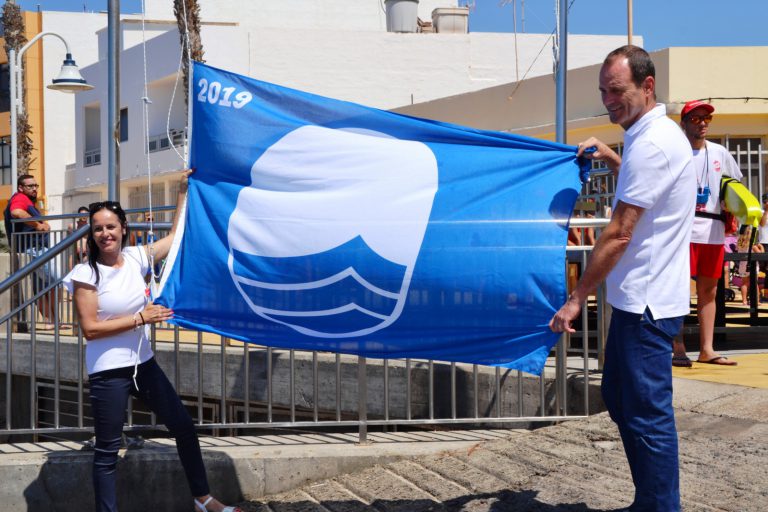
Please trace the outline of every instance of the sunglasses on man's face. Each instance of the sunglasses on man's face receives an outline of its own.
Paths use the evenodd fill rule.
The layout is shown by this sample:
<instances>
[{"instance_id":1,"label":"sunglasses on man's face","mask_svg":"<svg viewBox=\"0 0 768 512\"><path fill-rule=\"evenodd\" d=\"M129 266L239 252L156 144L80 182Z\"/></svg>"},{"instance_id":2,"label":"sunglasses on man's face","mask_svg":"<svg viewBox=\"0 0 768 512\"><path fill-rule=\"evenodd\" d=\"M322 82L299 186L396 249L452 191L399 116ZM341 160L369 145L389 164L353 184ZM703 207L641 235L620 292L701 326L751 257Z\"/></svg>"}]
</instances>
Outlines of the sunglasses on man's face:
<instances>
[{"instance_id":1,"label":"sunglasses on man's face","mask_svg":"<svg viewBox=\"0 0 768 512\"><path fill-rule=\"evenodd\" d=\"M89 204L89 214L92 214L102 209L108 209L115 212L122 210L120 203L115 201L101 201Z\"/></svg>"},{"instance_id":2,"label":"sunglasses on man's face","mask_svg":"<svg viewBox=\"0 0 768 512\"><path fill-rule=\"evenodd\" d=\"M23 184L22 187L30 189L38 189L40 185L36 184Z\"/></svg>"},{"instance_id":3,"label":"sunglasses on man's face","mask_svg":"<svg viewBox=\"0 0 768 512\"><path fill-rule=\"evenodd\" d=\"M693 115L693 116L688 117L689 122L693 123L694 124L698 124L702 122L703 121L707 123L709 123L712 121L713 117L712 115L705 115L701 116L697 115Z\"/></svg>"}]
</instances>

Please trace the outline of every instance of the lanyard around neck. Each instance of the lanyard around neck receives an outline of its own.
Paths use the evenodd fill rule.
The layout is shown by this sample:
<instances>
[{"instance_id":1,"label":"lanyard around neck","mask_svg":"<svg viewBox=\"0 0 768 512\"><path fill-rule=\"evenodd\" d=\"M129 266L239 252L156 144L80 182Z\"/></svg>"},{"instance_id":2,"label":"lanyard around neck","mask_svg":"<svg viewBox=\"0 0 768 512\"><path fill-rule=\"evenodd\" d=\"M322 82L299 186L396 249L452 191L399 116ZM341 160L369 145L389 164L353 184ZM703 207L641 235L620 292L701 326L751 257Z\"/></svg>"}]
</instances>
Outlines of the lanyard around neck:
<instances>
[{"instance_id":1,"label":"lanyard around neck","mask_svg":"<svg viewBox=\"0 0 768 512\"><path fill-rule=\"evenodd\" d=\"M705 163L702 167L701 177L699 177L697 172L697 184L700 189L703 182L704 182L706 176L706 185L709 186L709 168L708 149L706 141L704 146L705 152Z\"/></svg>"}]
</instances>

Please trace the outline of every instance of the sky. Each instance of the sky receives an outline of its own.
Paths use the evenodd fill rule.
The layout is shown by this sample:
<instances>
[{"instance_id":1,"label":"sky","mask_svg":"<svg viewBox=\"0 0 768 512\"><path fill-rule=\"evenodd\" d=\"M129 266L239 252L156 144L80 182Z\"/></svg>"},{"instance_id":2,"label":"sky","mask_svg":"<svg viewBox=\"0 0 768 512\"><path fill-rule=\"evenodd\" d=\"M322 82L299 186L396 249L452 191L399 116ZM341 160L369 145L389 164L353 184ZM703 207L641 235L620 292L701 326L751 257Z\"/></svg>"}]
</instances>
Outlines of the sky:
<instances>
[{"instance_id":1,"label":"sky","mask_svg":"<svg viewBox=\"0 0 768 512\"><path fill-rule=\"evenodd\" d=\"M71 11L88 12L107 11L108 0L16 0L23 10L28 10L32 11L37 10L39 4L41 10ZM142 0L120 0L121 13L139 13L141 10ZM244 2L249 0L240 0Z\"/></svg>"},{"instance_id":2,"label":"sky","mask_svg":"<svg viewBox=\"0 0 768 512\"><path fill-rule=\"evenodd\" d=\"M768 0L731 0L727 2L720 0L633 0L633 33L643 36L645 49L652 51L673 46L721 46L768 45ZM459 4L474 4L470 16L470 31L512 32L514 28L513 19L513 3L517 5L517 29L523 33L522 19L524 11L525 23L524 31L531 33L551 33L555 26L554 8L556 0L459 0ZM569 33L622 35L627 33L627 0L567 0L571 4L568 21ZM107 9L108 0L16 0L26 10L36 10L39 4L42 10L103 11ZM140 13L142 0L120 0L121 12Z\"/></svg>"},{"instance_id":3,"label":"sky","mask_svg":"<svg viewBox=\"0 0 768 512\"><path fill-rule=\"evenodd\" d=\"M633 34L643 36L645 50L653 51L674 46L768 46L768 31L765 26L768 19L768 0L731 0L727 2L720 0L633 0ZM555 27L554 0L460 0L460 4L474 4L470 13L470 31L513 32L513 3L517 6L517 29L522 32L522 5L525 5L525 33L551 33ZM627 31L627 0L569 0L568 32L575 34L625 35Z\"/></svg>"}]
</instances>

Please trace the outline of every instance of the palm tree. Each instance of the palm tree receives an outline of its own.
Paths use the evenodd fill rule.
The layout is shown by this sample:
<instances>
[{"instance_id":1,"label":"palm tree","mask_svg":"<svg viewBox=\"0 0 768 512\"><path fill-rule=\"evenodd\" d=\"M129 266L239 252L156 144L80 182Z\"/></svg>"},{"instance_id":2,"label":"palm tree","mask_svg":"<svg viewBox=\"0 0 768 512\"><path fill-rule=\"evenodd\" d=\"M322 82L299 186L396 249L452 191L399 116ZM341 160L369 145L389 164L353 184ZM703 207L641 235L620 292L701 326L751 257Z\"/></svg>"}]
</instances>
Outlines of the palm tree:
<instances>
[{"instance_id":1,"label":"palm tree","mask_svg":"<svg viewBox=\"0 0 768 512\"><path fill-rule=\"evenodd\" d=\"M183 66L182 70L185 95L185 105L188 101L189 71L189 59L204 63L204 53L200 33L200 7L197 0L174 0L174 14L176 18L180 35L180 39L183 51L189 50L188 58L183 59ZM187 46L186 34L190 35Z\"/></svg>"},{"instance_id":2,"label":"palm tree","mask_svg":"<svg viewBox=\"0 0 768 512\"><path fill-rule=\"evenodd\" d=\"M7 0L2 8L2 16L1 21L4 27L5 51L8 56L11 49L18 53L22 46L27 43L24 20L19 6L12 0ZM28 121L28 116L26 110L17 116L17 175L28 174L32 163L31 154L34 147L30 136L32 131ZM22 83L20 92L24 101L26 91Z\"/></svg>"}]
</instances>

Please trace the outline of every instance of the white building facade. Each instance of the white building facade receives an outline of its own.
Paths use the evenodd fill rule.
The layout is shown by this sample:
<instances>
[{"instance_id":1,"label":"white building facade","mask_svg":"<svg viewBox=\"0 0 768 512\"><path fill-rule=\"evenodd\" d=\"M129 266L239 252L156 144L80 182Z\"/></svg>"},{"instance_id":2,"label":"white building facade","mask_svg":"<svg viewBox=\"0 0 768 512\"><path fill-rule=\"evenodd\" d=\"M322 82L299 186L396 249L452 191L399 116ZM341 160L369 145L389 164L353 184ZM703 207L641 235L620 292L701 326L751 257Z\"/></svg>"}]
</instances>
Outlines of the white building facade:
<instances>
[{"instance_id":1,"label":"white building facade","mask_svg":"<svg viewBox=\"0 0 768 512\"><path fill-rule=\"evenodd\" d=\"M384 109L389 109L482 89L552 72L550 34L454 33L388 33L381 0L294 0L287 2L220 0L200 0L202 27L201 33L206 63L262 80L326 96ZM179 36L170 1L147 0L144 26L140 16L124 16L121 26L120 93L122 123L120 149L121 202L129 208L146 207L149 199L148 167L151 171L153 206L175 202L177 171L185 165L173 146L182 154L187 116L181 82L176 80L180 56ZM93 34L93 45L99 60L81 68L83 75L96 89L76 95L72 112L75 140L68 151L62 151L67 167L61 190L64 211L73 211L80 205L106 197L108 148L111 143L107 128L107 83L106 26ZM569 36L569 68L599 63L608 52L626 42L624 36ZM418 4L419 18L429 20L435 7L456 7L456 0L421 0ZM149 108L148 126L149 144L145 144L144 114L145 52Z\"/></svg>"}]
</instances>

